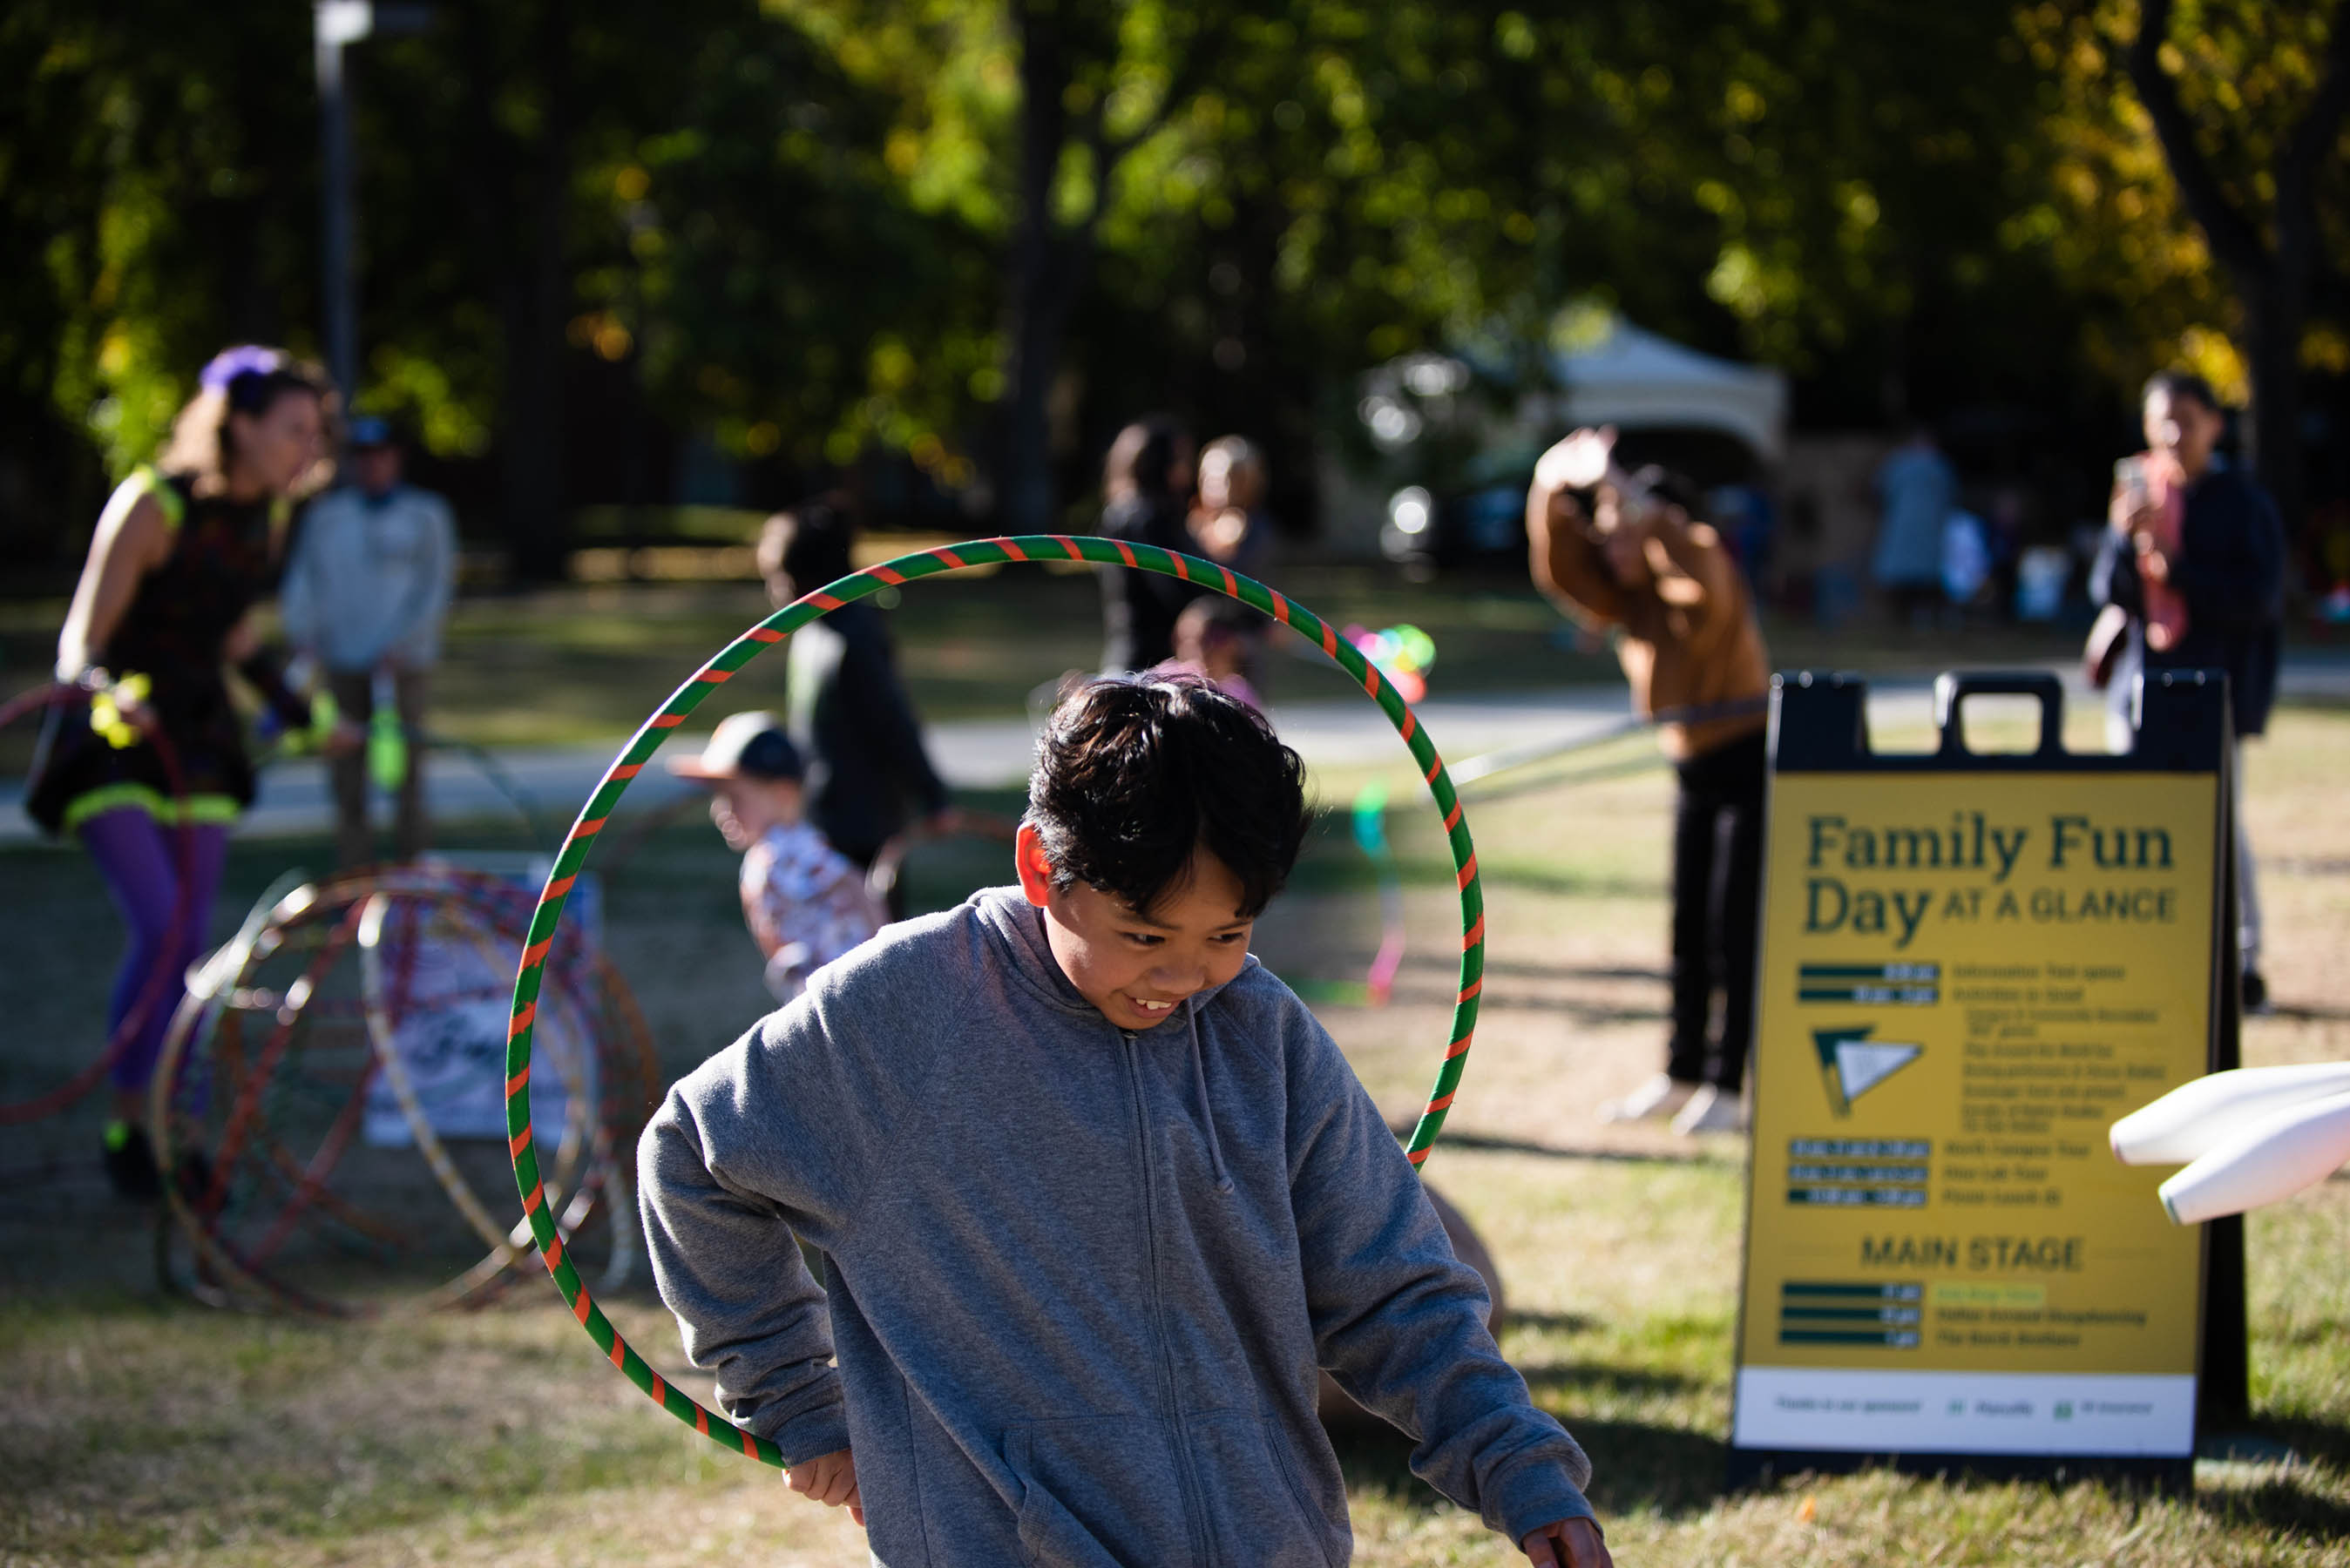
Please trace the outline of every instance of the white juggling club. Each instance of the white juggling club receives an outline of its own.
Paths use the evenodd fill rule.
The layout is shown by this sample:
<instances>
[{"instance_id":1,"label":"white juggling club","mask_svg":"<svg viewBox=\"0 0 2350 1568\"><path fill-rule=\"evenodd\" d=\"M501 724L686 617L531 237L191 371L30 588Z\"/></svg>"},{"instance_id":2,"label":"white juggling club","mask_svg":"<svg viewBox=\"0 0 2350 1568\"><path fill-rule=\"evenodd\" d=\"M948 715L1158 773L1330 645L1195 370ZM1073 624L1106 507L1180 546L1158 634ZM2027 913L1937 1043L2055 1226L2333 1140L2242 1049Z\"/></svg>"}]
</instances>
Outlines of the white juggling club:
<instances>
[{"instance_id":1,"label":"white juggling club","mask_svg":"<svg viewBox=\"0 0 2350 1568\"><path fill-rule=\"evenodd\" d=\"M2190 1081L2112 1125L2109 1137L2115 1157L2126 1165L2180 1164L2198 1158L2240 1132L2295 1106L2350 1092L2350 1062L2240 1069L2216 1073Z\"/></svg>"},{"instance_id":2,"label":"white juggling club","mask_svg":"<svg viewBox=\"0 0 2350 1568\"><path fill-rule=\"evenodd\" d=\"M2166 1180L2158 1193L2175 1223L2194 1224L2275 1202L2322 1180L2350 1160L2350 1093L2283 1109L2217 1145Z\"/></svg>"}]
</instances>

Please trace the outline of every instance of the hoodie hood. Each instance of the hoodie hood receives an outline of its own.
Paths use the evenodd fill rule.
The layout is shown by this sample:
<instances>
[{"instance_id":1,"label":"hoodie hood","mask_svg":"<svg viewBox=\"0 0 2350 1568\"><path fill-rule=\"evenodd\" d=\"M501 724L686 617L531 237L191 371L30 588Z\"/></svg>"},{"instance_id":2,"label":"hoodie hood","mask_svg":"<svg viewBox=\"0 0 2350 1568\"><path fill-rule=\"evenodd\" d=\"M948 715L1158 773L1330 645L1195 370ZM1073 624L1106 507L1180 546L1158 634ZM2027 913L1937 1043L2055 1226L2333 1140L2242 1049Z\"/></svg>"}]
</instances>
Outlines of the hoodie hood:
<instances>
[{"instance_id":1,"label":"hoodie hood","mask_svg":"<svg viewBox=\"0 0 2350 1568\"><path fill-rule=\"evenodd\" d=\"M978 911L984 928L1000 940L1006 966L1024 989L1061 1012L1111 1022L1078 992L1052 955L1044 926L1045 916L1017 886L980 890L969 901ZM1180 1024L1188 1040L1198 1108L1217 1191L1230 1195L1234 1186L1225 1160L1209 1085L1199 1023L1200 1011L1259 961L1250 953L1233 979L1193 992L1165 1021L1145 1031L1119 1031L1139 1039L1159 1035Z\"/></svg>"}]
</instances>

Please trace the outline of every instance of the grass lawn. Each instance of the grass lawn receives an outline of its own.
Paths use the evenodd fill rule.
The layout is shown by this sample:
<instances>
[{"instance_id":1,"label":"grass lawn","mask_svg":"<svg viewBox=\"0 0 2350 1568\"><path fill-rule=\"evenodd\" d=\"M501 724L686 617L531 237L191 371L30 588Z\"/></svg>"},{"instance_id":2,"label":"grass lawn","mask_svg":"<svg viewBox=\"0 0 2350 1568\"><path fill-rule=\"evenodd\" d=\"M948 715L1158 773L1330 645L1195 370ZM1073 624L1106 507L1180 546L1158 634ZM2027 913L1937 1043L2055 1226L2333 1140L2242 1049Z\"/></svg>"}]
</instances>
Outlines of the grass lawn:
<instances>
[{"instance_id":1,"label":"grass lawn","mask_svg":"<svg viewBox=\"0 0 2350 1568\"><path fill-rule=\"evenodd\" d=\"M1742 1142L1607 1127L1595 1108L1655 1068L1662 1033L1668 776L1653 771L1485 807L1475 814L1492 940L1483 1027L1430 1179L1474 1220L1499 1259L1515 1316L1503 1347L1596 1458L1595 1498L1625 1563L2332 1564L2350 1560L2350 1182L2334 1181L2251 1220L2253 1442L2201 1463L2192 1497L2157 1497L2092 1484L1804 1476L1745 1494L1721 1490L1743 1183ZM328 1324L216 1312L158 1294L148 1214L108 1197L93 1166L99 1112L91 1106L0 1138L0 1564L681 1563L750 1555L766 1564L862 1564L861 1534L662 1416L599 1360L550 1290L533 1278L495 1306L468 1314ZM467 674L446 680L451 721L482 739L549 739L622 729L757 608L735 589L608 589L469 607L457 634ZM2350 975L2335 958L2350 922L2350 834L2338 784L2350 771L2350 714L2289 710L2251 758L2252 836L2263 853L2278 1015L2249 1023L2249 1061L2350 1057ZM642 1002L672 1075L731 1037L765 1005L722 846L703 826L659 834L608 882L608 946ZM3 855L0 1099L13 1099L90 1051L119 937L97 880L78 856L51 851ZM1003 639L993 594L947 590L899 625L917 688L937 711L1002 710L1003 693L1090 659L1092 585L1039 575L1020 593L1034 635ZM1457 920L1432 813L1398 817L1412 944L1392 1006L1317 1008L1385 1107L1414 1110L1445 1037ZM1358 980L1378 942L1376 906L1341 822L1330 822L1258 933L1263 959L1300 982ZM1503 1545L1409 1477L1402 1441L1356 1436L1345 1440L1360 1563L1380 1568L1510 1561ZM1433 629L1465 685L1563 661L1538 604L1454 596ZM642 1277L608 1306L667 1377L706 1397ZM326 861L323 844L278 841L234 848L221 929L287 865ZM914 867L914 903L936 906L997 875L993 851L946 847ZM1369 623L1436 617L1408 590L1331 577L1315 604ZM546 675L560 651L559 678L526 700L498 681ZM1356 776L1322 781L1341 799Z\"/></svg>"}]
</instances>

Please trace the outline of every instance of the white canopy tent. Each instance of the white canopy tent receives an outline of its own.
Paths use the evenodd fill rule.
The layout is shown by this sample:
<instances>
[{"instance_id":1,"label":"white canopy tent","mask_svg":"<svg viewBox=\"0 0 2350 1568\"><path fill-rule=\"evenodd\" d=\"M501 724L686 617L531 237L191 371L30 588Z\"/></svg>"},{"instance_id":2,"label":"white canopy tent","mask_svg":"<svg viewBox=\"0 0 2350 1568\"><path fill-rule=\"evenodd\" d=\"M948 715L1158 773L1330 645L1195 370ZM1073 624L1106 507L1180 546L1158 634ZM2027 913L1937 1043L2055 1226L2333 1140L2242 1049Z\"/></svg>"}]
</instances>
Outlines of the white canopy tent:
<instances>
[{"instance_id":1,"label":"white canopy tent","mask_svg":"<svg viewBox=\"0 0 2350 1568\"><path fill-rule=\"evenodd\" d=\"M1783 458L1788 393L1784 376L1777 370L1737 364L1696 351L1611 317L1603 330L1584 345L1550 354L1550 370L1565 391L1550 400L1548 410L1556 423L1578 426L1613 424L1624 429L1694 428L1718 430L1743 441L1769 464Z\"/></svg>"},{"instance_id":2,"label":"white canopy tent","mask_svg":"<svg viewBox=\"0 0 2350 1568\"><path fill-rule=\"evenodd\" d=\"M1468 479L1523 478L1543 446L1571 428L1612 424L1625 431L1715 431L1742 444L1768 470L1786 458L1788 389L1781 371L1715 358L1631 325L1610 311L1589 307L1563 314L1561 339L1544 353L1547 388L1519 388L1506 413L1497 413L1491 400L1459 397L1471 385L1475 363L1505 386L1512 380L1510 354L1496 341L1463 344L1453 352L1409 354L1365 374L1356 411L1382 460L1364 468L1341 460L1337 442L1324 443L1317 457L1328 546L1336 554L1372 554L1387 519L1387 504L1399 486L1432 483L1415 462L1419 438L1431 422L1468 440L1476 452Z\"/></svg>"}]
</instances>

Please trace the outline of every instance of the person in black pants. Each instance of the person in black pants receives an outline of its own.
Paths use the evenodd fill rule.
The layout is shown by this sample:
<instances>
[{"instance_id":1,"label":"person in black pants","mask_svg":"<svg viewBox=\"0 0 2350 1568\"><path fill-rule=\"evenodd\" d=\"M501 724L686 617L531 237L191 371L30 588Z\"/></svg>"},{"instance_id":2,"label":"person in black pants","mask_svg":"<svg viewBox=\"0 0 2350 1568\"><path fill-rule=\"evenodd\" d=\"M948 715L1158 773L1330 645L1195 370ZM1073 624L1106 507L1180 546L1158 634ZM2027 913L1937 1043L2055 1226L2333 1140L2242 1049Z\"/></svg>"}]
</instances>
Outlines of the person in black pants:
<instances>
[{"instance_id":1,"label":"person in black pants","mask_svg":"<svg viewBox=\"0 0 2350 1568\"><path fill-rule=\"evenodd\" d=\"M1675 1084L1711 1085L1714 1099L1737 1102L1753 1029L1767 750L1763 732L1757 731L1675 763L1679 783L1672 855L1672 1024L1665 1076ZM1717 985L1724 995L1720 1033L1712 1031L1713 995Z\"/></svg>"},{"instance_id":2,"label":"person in black pants","mask_svg":"<svg viewBox=\"0 0 2350 1568\"><path fill-rule=\"evenodd\" d=\"M806 757L806 816L842 856L868 870L881 848L916 815L943 832L954 819L948 791L927 755L920 727L899 673L882 614L871 602L849 603L792 635L787 651L787 722L790 738ZM813 500L768 519L756 555L771 599L778 607L852 571L853 523L827 501ZM902 882L891 893L891 919L903 919Z\"/></svg>"},{"instance_id":3,"label":"person in black pants","mask_svg":"<svg viewBox=\"0 0 2350 1568\"><path fill-rule=\"evenodd\" d=\"M1673 855L1672 1025L1664 1070L1602 1109L1607 1120L1629 1121L1669 1116L1683 1135L1742 1130L1743 1071L1752 1044L1764 788L1768 658L1745 577L1718 532L1689 514L1695 499L1685 485L1655 470L1625 476L1610 462L1587 512L1574 493L1577 454L1612 443L1612 433L1586 431L1563 441L1542 459L1527 500L1530 563L1535 585L1586 626L1611 629L1636 712L1657 720L1659 744L1679 775ZM1713 992L1726 993L1721 1030L1711 1030Z\"/></svg>"}]
</instances>

